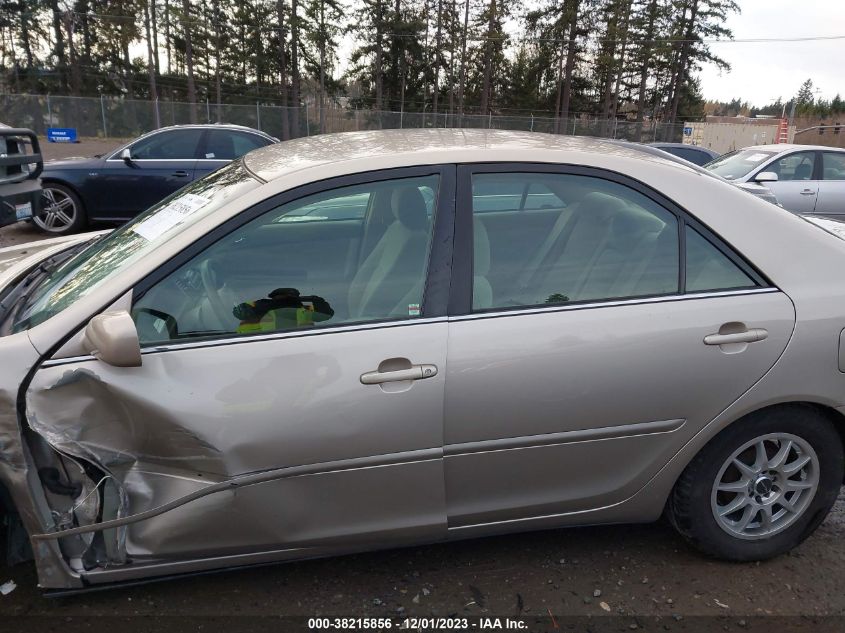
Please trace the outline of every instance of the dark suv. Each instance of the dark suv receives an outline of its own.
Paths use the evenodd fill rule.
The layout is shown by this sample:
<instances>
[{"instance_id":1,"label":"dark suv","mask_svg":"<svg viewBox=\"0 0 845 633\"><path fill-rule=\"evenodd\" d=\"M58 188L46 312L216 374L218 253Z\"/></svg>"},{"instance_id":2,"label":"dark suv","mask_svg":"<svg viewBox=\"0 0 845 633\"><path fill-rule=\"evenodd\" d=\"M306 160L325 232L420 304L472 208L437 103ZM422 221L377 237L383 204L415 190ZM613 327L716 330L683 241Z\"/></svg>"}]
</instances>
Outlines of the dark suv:
<instances>
[{"instance_id":1,"label":"dark suv","mask_svg":"<svg viewBox=\"0 0 845 633\"><path fill-rule=\"evenodd\" d=\"M41 186L39 178L43 165L38 141L36 136L31 130L12 128L0 124L0 227L23 220L28 220L38 213L41 196Z\"/></svg>"}]
</instances>

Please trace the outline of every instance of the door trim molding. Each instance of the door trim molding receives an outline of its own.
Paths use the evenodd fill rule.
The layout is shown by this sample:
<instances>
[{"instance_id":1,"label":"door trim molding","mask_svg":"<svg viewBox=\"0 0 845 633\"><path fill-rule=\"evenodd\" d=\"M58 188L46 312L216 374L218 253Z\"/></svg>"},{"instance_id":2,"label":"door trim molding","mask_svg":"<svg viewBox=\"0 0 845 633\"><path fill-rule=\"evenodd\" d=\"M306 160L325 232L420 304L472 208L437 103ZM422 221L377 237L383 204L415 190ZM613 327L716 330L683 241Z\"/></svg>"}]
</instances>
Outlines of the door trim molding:
<instances>
[{"instance_id":1,"label":"door trim molding","mask_svg":"<svg viewBox=\"0 0 845 633\"><path fill-rule=\"evenodd\" d=\"M485 440L444 445L444 458L473 454L550 446L610 439L615 439L674 432L681 429L686 423L686 419L672 419L666 420L637 423L526 436Z\"/></svg>"}]
</instances>

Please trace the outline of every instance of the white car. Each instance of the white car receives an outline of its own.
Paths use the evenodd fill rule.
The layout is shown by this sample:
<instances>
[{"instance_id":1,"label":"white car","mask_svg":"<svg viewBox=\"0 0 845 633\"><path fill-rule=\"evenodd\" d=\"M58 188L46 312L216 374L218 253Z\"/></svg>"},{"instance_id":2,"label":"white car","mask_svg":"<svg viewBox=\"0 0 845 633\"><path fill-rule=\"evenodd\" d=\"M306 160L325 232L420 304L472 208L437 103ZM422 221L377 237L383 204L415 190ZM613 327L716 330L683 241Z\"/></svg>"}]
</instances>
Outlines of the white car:
<instances>
[{"instance_id":1,"label":"white car","mask_svg":"<svg viewBox=\"0 0 845 633\"><path fill-rule=\"evenodd\" d=\"M757 183L764 185L773 192L781 206L795 213L837 216L845 215L845 149L820 146L780 144L778 145L752 146L723 155L706 166L709 171L735 183Z\"/></svg>"}]
</instances>

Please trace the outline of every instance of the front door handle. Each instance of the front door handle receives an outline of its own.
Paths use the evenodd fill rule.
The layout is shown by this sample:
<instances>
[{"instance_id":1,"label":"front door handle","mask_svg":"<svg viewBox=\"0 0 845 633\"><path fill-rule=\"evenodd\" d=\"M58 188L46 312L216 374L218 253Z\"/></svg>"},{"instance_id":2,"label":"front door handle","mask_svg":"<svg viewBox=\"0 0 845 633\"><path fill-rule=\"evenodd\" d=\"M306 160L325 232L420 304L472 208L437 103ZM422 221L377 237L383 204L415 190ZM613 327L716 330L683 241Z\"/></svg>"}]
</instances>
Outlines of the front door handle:
<instances>
[{"instance_id":1,"label":"front door handle","mask_svg":"<svg viewBox=\"0 0 845 633\"><path fill-rule=\"evenodd\" d=\"M801 195L815 195L816 192L813 190L809 189L805 189L800 192Z\"/></svg>"},{"instance_id":2,"label":"front door handle","mask_svg":"<svg viewBox=\"0 0 845 633\"><path fill-rule=\"evenodd\" d=\"M372 371L364 373L359 377L362 384L369 385L403 381L416 380L430 378L437 375L438 370L436 366L432 364L421 364L417 365L413 365L409 368L391 371Z\"/></svg>"},{"instance_id":3,"label":"front door handle","mask_svg":"<svg viewBox=\"0 0 845 633\"><path fill-rule=\"evenodd\" d=\"M178 170L174 172L173 171L172 176L177 177L187 177L189 174L189 172L184 170Z\"/></svg>"},{"instance_id":4,"label":"front door handle","mask_svg":"<svg viewBox=\"0 0 845 633\"><path fill-rule=\"evenodd\" d=\"M761 341L767 338L768 334L767 330L760 328L752 328L741 332L721 334L717 333L705 336L703 342L707 345L725 345L741 343L749 343Z\"/></svg>"}]
</instances>

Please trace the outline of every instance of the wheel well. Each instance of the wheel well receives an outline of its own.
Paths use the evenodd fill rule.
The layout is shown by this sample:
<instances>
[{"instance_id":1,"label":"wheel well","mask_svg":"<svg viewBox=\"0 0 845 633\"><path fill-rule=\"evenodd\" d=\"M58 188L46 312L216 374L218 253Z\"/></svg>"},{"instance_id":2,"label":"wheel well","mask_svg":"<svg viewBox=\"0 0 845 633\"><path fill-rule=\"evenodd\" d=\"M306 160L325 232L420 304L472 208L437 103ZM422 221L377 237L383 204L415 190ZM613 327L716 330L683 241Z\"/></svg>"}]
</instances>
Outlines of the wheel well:
<instances>
[{"instance_id":1,"label":"wheel well","mask_svg":"<svg viewBox=\"0 0 845 633\"><path fill-rule=\"evenodd\" d=\"M839 411L831 407L814 403L799 403L814 409L821 415L825 417L832 423L838 435L845 451L845 415ZM845 484L845 472L843 472L843 484Z\"/></svg>"},{"instance_id":2,"label":"wheel well","mask_svg":"<svg viewBox=\"0 0 845 633\"><path fill-rule=\"evenodd\" d=\"M82 205L83 209L85 205L82 199L80 192L77 187L70 183L66 181L52 177L46 177L42 176L41 179L42 185L47 184L57 184L67 188L71 190L77 197Z\"/></svg>"},{"instance_id":3,"label":"wheel well","mask_svg":"<svg viewBox=\"0 0 845 633\"><path fill-rule=\"evenodd\" d=\"M799 407L815 411L817 414L829 420L835 429L845 450L845 415L839 411L832 407L813 402L803 401L794 401L775 404L754 411L746 414L730 424L741 423L745 418L778 408L782 408ZM845 483L845 471L843 471L843 483Z\"/></svg>"}]
</instances>

